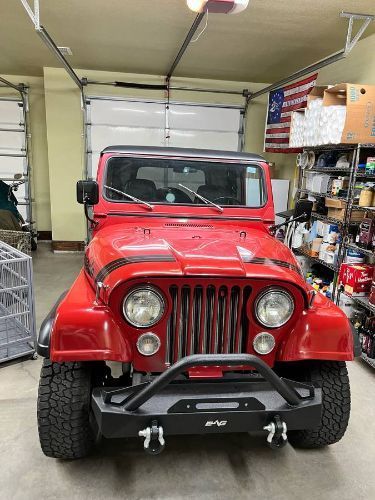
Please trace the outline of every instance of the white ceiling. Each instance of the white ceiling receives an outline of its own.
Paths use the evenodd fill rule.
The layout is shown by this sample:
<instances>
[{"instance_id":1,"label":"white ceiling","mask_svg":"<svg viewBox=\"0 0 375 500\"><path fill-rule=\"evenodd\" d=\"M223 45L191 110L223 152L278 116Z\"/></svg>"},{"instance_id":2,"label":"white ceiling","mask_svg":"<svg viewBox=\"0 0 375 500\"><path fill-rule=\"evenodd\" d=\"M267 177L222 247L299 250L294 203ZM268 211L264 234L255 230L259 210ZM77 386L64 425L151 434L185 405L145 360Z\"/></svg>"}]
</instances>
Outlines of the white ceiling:
<instances>
[{"instance_id":1,"label":"white ceiling","mask_svg":"<svg viewBox=\"0 0 375 500\"><path fill-rule=\"evenodd\" d=\"M375 0L250 0L249 8L242 14L229 16L213 14L209 16L207 29L197 41L189 47L175 74L179 76L258 82L273 81L342 48L345 41L347 21L339 17L339 12L343 10L375 14ZM41 21L58 45L71 47L74 55L68 58L73 67L101 70L165 75L196 15L187 9L185 0L41 0ZM37 35L19 0L0 0L0 74L41 75L43 66L60 66ZM365 36L375 33L375 21L367 30Z\"/></svg>"}]
</instances>

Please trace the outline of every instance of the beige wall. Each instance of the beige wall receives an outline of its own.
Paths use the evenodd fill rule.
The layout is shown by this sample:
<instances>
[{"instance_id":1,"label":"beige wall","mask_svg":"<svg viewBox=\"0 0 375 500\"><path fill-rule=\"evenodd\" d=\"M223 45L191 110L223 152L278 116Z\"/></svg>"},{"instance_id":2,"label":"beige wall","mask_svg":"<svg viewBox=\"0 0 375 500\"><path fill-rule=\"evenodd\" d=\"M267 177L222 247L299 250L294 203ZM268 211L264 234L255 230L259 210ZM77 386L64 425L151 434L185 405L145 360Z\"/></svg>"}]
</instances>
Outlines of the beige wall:
<instances>
[{"instance_id":1,"label":"beige wall","mask_svg":"<svg viewBox=\"0 0 375 500\"><path fill-rule=\"evenodd\" d=\"M49 175L47 149L45 106L43 78L14 75L1 75L9 81L16 84L23 83L29 86L29 95L31 142L32 189L34 202L33 205L33 217L37 224L38 231L51 231L51 218L49 188ZM16 91L11 91L7 88L1 88L1 95L19 96Z\"/></svg>"}]
</instances>

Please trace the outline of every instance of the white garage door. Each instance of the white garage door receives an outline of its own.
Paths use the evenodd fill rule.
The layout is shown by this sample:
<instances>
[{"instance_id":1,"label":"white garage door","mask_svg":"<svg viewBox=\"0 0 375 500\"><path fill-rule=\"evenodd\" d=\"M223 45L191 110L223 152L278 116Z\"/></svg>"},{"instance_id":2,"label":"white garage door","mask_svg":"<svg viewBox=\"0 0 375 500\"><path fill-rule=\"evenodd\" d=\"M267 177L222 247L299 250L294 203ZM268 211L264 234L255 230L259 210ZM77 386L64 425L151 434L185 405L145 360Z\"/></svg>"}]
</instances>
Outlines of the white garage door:
<instances>
[{"instance_id":1,"label":"white garage door","mask_svg":"<svg viewBox=\"0 0 375 500\"><path fill-rule=\"evenodd\" d=\"M161 146L211 149L237 151L241 148L243 132L243 108L238 106L224 106L191 104L174 102L166 106L165 102L157 101L145 101L92 97L87 100L87 127L88 177L95 177L100 153L105 147L115 145Z\"/></svg>"},{"instance_id":2,"label":"white garage door","mask_svg":"<svg viewBox=\"0 0 375 500\"><path fill-rule=\"evenodd\" d=\"M26 164L26 142L24 116L23 112L22 101L9 98L0 98L0 179L9 185L15 174L25 174L27 169ZM15 194L19 203L18 209L24 219L27 219L26 208L26 204L27 197L25 185L23 183Z\"/></svg>"}]
</instances>

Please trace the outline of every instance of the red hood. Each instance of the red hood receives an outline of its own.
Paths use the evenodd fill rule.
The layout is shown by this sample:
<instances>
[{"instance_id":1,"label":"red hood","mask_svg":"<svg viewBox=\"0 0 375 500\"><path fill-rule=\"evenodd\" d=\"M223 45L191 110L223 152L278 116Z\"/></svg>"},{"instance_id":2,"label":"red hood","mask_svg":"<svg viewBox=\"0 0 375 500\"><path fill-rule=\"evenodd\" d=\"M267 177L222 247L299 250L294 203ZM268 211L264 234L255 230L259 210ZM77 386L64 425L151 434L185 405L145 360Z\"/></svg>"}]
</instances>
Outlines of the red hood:
<instances>
[{"instance_id":1,"label":"red hood","mask_svg":"<svg viewBox=\"0 0 375 500\"><path fill-rule=\"evenodd\" d=\"M112 288L121 281L142 276L192 275L246 277L258 277L291 281L305 288L305 283L300 274L296 259L287 247L272 237L263 229L247 229L246 233L236 226L225 228L216 228L209 225L194 225L179 227L179 224L169 224L173 227L159 227L146 229L120 224L104 228L94 237L87 250L85 258L85 269L94 280L104 282Z\"/></svg>"}]
</instances>

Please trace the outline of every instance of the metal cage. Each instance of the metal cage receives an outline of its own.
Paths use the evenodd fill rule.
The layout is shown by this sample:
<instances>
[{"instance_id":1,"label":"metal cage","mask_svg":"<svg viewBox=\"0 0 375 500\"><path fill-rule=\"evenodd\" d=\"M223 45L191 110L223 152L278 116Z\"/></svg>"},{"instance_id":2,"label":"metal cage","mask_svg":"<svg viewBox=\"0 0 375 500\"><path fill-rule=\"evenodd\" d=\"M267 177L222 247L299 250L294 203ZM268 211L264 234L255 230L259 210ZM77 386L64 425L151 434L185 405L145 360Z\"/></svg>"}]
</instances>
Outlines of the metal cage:
<instances>
[{"instance_id":1,"label":"metal cage","mask_svg":"<svg viewBox=\"0 0 375 500\"><path fill-rule=\"evenodd\" d=\"M35 352L36 331L35 324L35 313L33 292L32 285L32 261L31 257L17 250L4 242L0 241L0 363L13 359L26 356L32 356Z\"/></svg>"}]
</instances>

